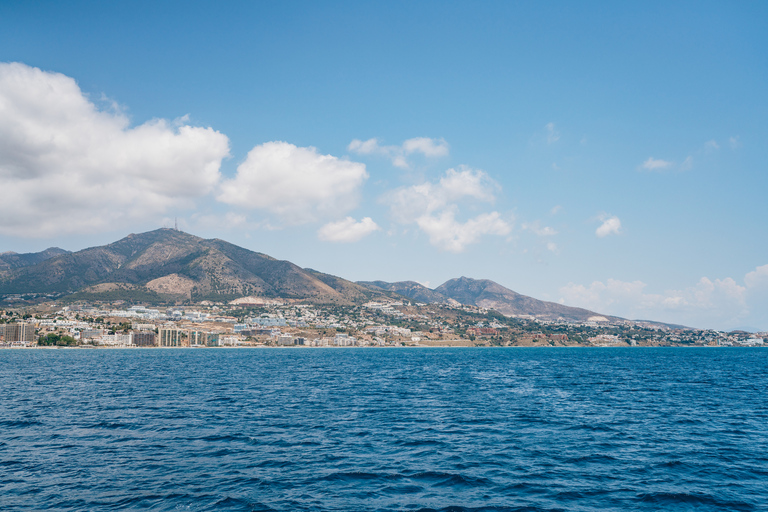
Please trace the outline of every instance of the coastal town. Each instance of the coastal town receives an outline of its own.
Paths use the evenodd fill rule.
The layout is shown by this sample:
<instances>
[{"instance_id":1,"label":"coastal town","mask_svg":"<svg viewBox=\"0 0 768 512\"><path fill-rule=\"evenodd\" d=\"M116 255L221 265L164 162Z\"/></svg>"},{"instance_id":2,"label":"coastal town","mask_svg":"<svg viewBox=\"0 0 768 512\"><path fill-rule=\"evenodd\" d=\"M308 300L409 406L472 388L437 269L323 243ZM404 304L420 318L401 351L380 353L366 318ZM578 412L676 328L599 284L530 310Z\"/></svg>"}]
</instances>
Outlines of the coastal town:
<instances>
[{"instance_id":1,"label":"coastal town","mask_svg":"<svg viewBox=\"0 0 768 512\"><path fill-rule=\"evenodd\" d=\"M522 346L532 347L589 346L764 346L768 333L727 332L683 328L648 322L612 321L600 316L591 317L585 322L541 320L530 316L507 317L491 309L459 304L424 304L411 301L369 302L356 306L328 305L246 297L228 302L202 302L190 305L161 306L130 304L120 300L107 303L82 302L63 304L48 302L29 307L0 309L0 348L74 347L81 348L152 348L275 347L403 347L445 346L486 347Z\"/></svg>"}]
</instances>

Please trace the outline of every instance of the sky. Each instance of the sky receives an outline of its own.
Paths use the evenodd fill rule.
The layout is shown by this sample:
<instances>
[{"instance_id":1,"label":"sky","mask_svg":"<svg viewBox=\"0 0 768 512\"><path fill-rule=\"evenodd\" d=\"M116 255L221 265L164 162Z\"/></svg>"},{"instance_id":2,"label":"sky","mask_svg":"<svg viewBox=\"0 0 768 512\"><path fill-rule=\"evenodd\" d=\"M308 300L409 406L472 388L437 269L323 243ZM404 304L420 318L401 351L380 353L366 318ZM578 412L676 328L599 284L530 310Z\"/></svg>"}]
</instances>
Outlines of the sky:
<instances>
[{"instance_id":1,"label":"sky","mask_svg":"<svg viewBox=\"0 0 768 512\"><path fill-rule=\"evenodd\" d=\"M112 242L128 234L174 226L201 237L216 238L350 280L417 281L433 288L457 276L490 279L525 295L633 319L649 319L704 328L768 331L768 2L429 2L84 2L2 1L0 10L0 251L35 252L54 245L72 251Z\"/></svg>"}]
</instances>

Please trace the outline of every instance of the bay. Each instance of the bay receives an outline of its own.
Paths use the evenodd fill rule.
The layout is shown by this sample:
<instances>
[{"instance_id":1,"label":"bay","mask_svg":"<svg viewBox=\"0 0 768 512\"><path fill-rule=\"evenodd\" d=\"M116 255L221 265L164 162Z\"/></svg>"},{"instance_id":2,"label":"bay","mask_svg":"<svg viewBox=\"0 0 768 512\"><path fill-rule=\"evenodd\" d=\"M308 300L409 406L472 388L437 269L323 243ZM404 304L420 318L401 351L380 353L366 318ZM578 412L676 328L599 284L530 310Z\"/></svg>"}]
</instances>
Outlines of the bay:
<instances>
[{"instance_id":1,"label":"bay","mask_svg":"<svg viewBox=\"0 0 768 512\"><path fill-rule=\"evenodd\" d=\"M75 510L421 511L768 510L768 350L747 348L309 349L124 350L0 350L0 510Z\"/></svg>"}]
</instances>

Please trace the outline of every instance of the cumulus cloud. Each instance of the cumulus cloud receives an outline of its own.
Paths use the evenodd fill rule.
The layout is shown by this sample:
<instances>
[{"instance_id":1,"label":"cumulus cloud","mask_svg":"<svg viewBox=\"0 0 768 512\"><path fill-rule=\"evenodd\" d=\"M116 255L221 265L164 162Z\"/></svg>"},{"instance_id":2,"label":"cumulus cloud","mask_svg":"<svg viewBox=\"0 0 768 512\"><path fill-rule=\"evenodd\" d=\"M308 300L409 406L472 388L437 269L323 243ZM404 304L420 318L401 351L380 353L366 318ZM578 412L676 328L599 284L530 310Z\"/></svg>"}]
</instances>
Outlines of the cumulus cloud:
<instances>
[{"instance_id":1,"label":"cumulus cloud","mask_svg":"<svg viewBox=\"0 0 768 512\"><path fill-rule=\"evenodd\" d=\"M672 162L659 159L654 159L653 157L649 157L641 166L642 169L653 171L658 171L666 169L672 166Z\"/></svg>"},{"instance_id":2,"label":"cumulus cloud","mask_svg":"<svg viewBox=\"0 0 768 512\"><path fill-rule=\"evenodd\" d=\"M482 235L507 235L511 230L511 225L497 212L485 213L463 222L456 220L460 202L471 201L478 203L494 203L495 193L499 188L498 184L482 171L460 166L458 170L450 169L436 182L427 182L394 190L384 195L381 200L389 205L393 219L402 224L414 224L427 234L431 243L440 249L452 252L462 252L468 244L476 243Z\"/></svg>"},{"instance_id":3,"label":"cumulus cloud","mask_svg":"<svg viewBox=\"0 0 768 512\"><path fill-rule=\"evenodd\" d=\"M393 215L400 223L412 223L419 217L426 213L431 213L452 206L455 202L465 199L472 199L482 202L493 203L495 199L495 192L499 189L499 185L484 172L461 166L458 170L450 169L435 183L429 182L397 189L385 195L385 200L390 206Z\"/></svg>"},{"instance_id":4,"label":"cumulus cloud","mask_svg":"<svg viewBox=\"0 0 768 512\"><path fill-rule=\"evenodd\" d=\"M647 291L648 286L640 280L629 282L613 279L592 282L589 286L570 283L560 289L560 302L593 310L598 312L636 319L648 319L682 324L694 327L711 328L726 330L740 327L750 322L756 328L768 329L768 319L764 313L768 304L768 264L757 267L744 275L743 284L730 277L720 279L700 278L696 283L682 289L670 289L657 294Z\"/></svg>"},{"instance_id":5,"label":"cumulus cloud","mask_svg":"<svg viewBox=\"0 0 768 512\"><path fill-rule=\"evenodd\" d=\"M605 237L612 234L620 234L621 230L621 223L620 219L616 216L610 216L604 215L599 218L602 222L600 226L596 230L595 234L599 237Z\"/></svg>"},{"instance_id":6,"label":"cumulus cloud","mask_svg":"<svg viewBox=\"0 0 768 512\"><path fill-rule=\"evenodd\" d=\"M445 210L436 215L424 215L418 218L416 222L420 229L428 235L431 244L446 251L458 253L463 251L467 245L475 243L484 235L507 235L511 229L510 225L502 219L498 212L484 213L462 223L455 220L455 212L451 210Z\"/></svg>"},{"instance_id":7,"label":"cumulus cloud","mask_svg":"<svg viewBox=\"0 0 768 512\"><path fill-rule=\"evenodd\" d=\"M727 329L733 328L746 320L750 315L749 286L740 285L733 278L713 279L702 277L696 284L680 290L668 290L662 293L647 293L647 284L639 280L630 282L612 279L594 282L587 286L570 283L560 289L561 298L560 302L589 309L594 311L636 319L647 319L681 324L694 327Z\"/></svg>"},{"instance_id":8,"label":"cumulus cloud","mask_svg":"<svg viewBox=\"0 0 768 512\"><path fill-rule=\"evenodd\" d=\"M747 273L744 280L748 288L761 288L768 289L768 264L761 266L757 267L754 271Z\"/></svg>"},{"instance_id":9,"label":"cumulus cloud","mask_svg":"<svg viewBox=\"0 0 768 512\"><path fill-rule=\"evenodd\" d=\"M357 139L353 140L348 146L348 150L355 153L363 155L377 155L384 156L390 159L395 166L406 169L410 167L408 156L415 154L420 154L428 158L435 158L447 156L449 152L449 147L446 141L442 138L438 139L423 137L417 137L405 141L400 145L381 145L378 139L374 138L364 141Z\"/></svg>"},{"instance_id":10,"label":"cumulus cloud","mask_svg":"<svg viewBox=\"0 0 768 512\"><path fill-rule=\"evenodd\" d=\"M532 232L538 236L543 237L553 236L557 234L557 232L554 228L547 226L542 226L539 221L535 221L531 223L525 223L521 225L522 229L527 230Z\"/></svg>"},{"instance_id":11,"label":"cumulus cloud","mask_svg":"<svg viewBox=\"0 0 768 512\"><path fill-rule=\"evenodd\" d=\"M274 215L283 222L295 225L341 215L357 206L361 186L368 177L364 164L341 159L334 156L320 154L315 147L300 147L284 142L270 142L253 147L245 161L237 167L236 177L222 182L217 199L225 203L243 208L262 210Z\"/></svg>"},{"instance_id":12,"label":"cumulus cloud","mask_svg":"<svg viewBox=\"0 0 768 512\"><path fill-rule=\"evenodd\" d=\"M331 222L321 227L318 233L318 238L325 241L338 242L355 242L372 233L381 228L369 217L365 217L359 222L352 217L348 217L336 222Z\"/></svg>"},{"instance_id":13,"label":"cumulus cloud","mask_svg":"<svg viewBox=\"0 0 768 512\"><path fill-rule=\"evenodd\" d=\"M560 137L560 133L556 130L554 122L550 122L545 125L547 142L548 144L552 144L558 141Z\"/></svg>"},{"instance_id":14,"label":"cumulus cloud","mask_svg":"<svg viewBox=\"0 0 768 512\"><path fill-rule=\"evenodd\" d=\"M190 126L184 117L173 123L163 120L153 120L132 128L129 120L121 111L100 109L81 91L75 80L62 74L45 71L19 63L0 63L0 177L4 197L0 204L0 233L19 236L50 236L55 234L93 232L160 218L171 209L193 206L195 199L210 193L219 181L221 160L229 155L229 141L226 136L210 128Z\"/></svg>"}]
</instances>

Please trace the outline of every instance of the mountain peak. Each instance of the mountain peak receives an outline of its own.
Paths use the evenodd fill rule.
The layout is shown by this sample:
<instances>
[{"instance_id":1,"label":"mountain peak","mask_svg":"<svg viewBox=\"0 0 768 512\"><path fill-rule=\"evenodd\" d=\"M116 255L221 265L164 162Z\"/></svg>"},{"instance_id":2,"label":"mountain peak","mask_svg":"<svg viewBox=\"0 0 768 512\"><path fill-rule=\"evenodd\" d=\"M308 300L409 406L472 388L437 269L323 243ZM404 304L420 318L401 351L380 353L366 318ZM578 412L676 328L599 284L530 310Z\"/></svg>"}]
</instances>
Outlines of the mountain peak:
<instances>
[{"instance_id":1,"label":"mountain peak","mask_svg":"<svg viewBox=\"0 0 768 512\"><path fill-rule=\"evenodd\" d=\"M348 281L318 272L305 271L296 265L219 240L207 240L175 229L161 228L143 233L132 233L113 243L52 257L33 265L18 268L0 267L0 293L69 293L78 292L84 297L98 298L106 290L113 290L117 284L144 300L166 300L170 298L192 300L214 299L225 300L251 295L311 300L344 304L363 301L378 294Z\"/></svg>"},{"instance_id":2,"label":"mountain peak","mask_svg":"<svg viewBox=\"0 0 768 512\"><path fill-rule=\"evenodd\" d=\"M433 290L412 281L389 283L378 281L359 283L369 287L396 292L418 302L435 303L447 303L453 301L463 304L493 309L507 316L530 316L550 320L562 318L574 321L586 321L591 317L599 314L584 309L570 307L555 303L537 300L520 294L488 279L475 279L463 276L447 281Z\"/></svg>"}]
</instances>

